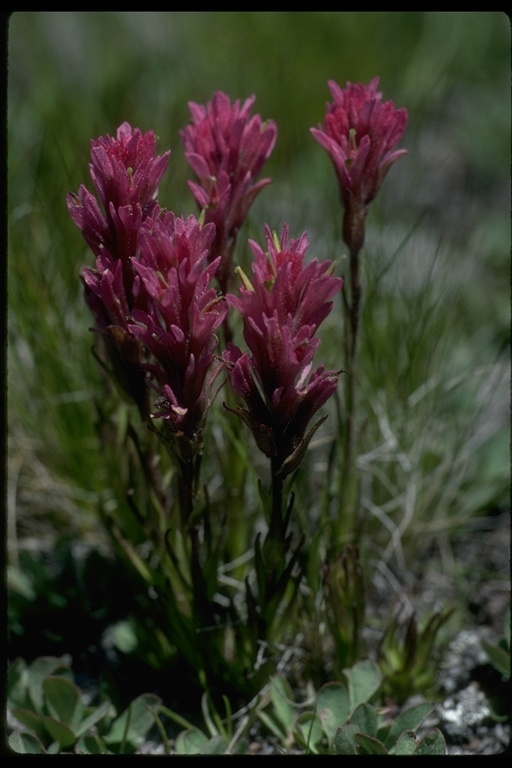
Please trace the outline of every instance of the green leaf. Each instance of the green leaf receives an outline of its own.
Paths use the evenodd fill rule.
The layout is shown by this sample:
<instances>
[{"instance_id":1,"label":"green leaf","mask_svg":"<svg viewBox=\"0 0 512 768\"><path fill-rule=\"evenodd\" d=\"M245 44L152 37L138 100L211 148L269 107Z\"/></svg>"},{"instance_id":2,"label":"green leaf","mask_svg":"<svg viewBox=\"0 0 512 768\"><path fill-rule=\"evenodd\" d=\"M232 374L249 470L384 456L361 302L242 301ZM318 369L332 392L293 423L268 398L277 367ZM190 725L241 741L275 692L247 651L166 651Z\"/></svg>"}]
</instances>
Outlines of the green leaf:
<instances>
[{"instance_id":1,"label":"green leaf","mask_svg":"<svg viewBox=\"0 0 512 768\"><path fill-rule=\"evenodd\" d=\"M69 656L65 655L59 658L47 656L38 658L33 661L28 668L27 672L28 676L28 689L31 701L36 711L42 713L44 697L43 686L44 679L50 675L55 675L59 670L69 674L71 660Z\"/></svg>"},{"instance_id":2,"label":"green leaf","mask_svg":"<svg viewBox=\"0 0 512 768\"><path fill-rule=\"evenodd\" d=\"M49 676L42 683L46 706L50 715L57 720L73 729L79 722L83 714L84 706L81 700L81 693L77 686L70 680L66 678L54 676Z\"/></svg>"},{"instance_id":3,"label":"green leaf","mask_svg":"<svg viewBox=\"0 0 512 768\"><path fill-rule=\"evenodd\" d=\"M356 726L350 724L346 724L337 730L334 740L334 754L350 755L354 755L358 754L357 745L355 737L358 730Z\"/></svg>"},{"instance_id":4,"label":"green leaf","mask_svg":"<svg viewBox=\"0 0 512 768\"><path fill-rule=\"evenodd\" d=\"M293 693L288 683L282 678L276 676L271 678L270 693L272 703L274 707L276 717L282 725L287 734L292 730L295 719L296 710L293 704Z\"/></svg>"},{"instance_id":5,"label":"green leaf","mask_svg":"<svg viewBox=\"0 0 512 768\"><path fill-rule=\"evenodd\" d=\"M273 718L269 716L266 712L258 711L257 715L263 724L280 742L284 742L287 738L288 734L279 728L279 726L274 722Z\"/></svg>"},{"instance_id":6,"label":"green leaf","mask_svg":"<svg viewBox=\"0 0 512 768\"><path fill-rule=\"evenodd\" d=\"M228 744L224 736L220 734L216 734L206 741L201 750L201 754L225 754Z\"/></svg>"},{"instance_id":7,"label":"green leaf","mask_svg":"<svg viewBox=\"0 0 512 768\"><path fill-rule=\"evenodd\" d=\"M179 733L175 741L175 747L176 753L184 755L195 754L201 754L204 746L208 743L208 737L203 732L196 728L193 728Z\"/></svg>"},{"instance_id":8,"label":"green leaf","mask_svg":"<svg viewBox=\"0 0 512 768\"><path fill-rule=\"evenodd\" d=\"M370 736L376 736L378 728L378 717L375 708L371 705L365 702L357 707L350 718L350 723L358 728L359 731Z\"/></svg>"},{"instance_id":9,"label":"green leaf","mask_svg":"<svg viewBox=\"0 0 512 768\"><path fill-rule=\"evenodd\" d=\"M136 747L141 739L143 738L154 723L154 719L151 710L158 710L161 702L160 698L153 694L146 693L136 698L119 717L115 720L109 733L103 737L107 745L117 744L123 746L126 741L132 747Z\"/></svg>"},{"instance_id":10,"label":"green leaf","mask_svg":"<svg viewBox=\"0 0 512 768\"><path fill-rule=\"evenodd\" d=\"M184 730L189 730L194 729L195 726L180 715L173 711L162 705L160 708L160 713L163 714L171 719L176 723Z\"/></svg>"},{"instance_id":11,"label":"green leaf","mask_svg":"<svg viewBox=\"0 0 512 768\"><path fill-rule=\"evenodd\" d=\"M105 717L114 712L113 706L110 701L106 701L98 707L93 709L79 724L75 729L76 736L79 737L86 734L89 729Z\"/></svg>"},{"instance_id":12,"label":"green leaf","mask_svg":"<svg viewBox=\"0 0 512 768\"><path fill-rule=\"evenodd\" d=\"M71 728L53 717L49 716L43 716L43 723L47 731L55 742L58 742L60 748L65 749L74 745L76 738Z\"/></svg>"},{"instance_id":13,"label":"green leaf","mask_svg":"<svg viewBox=\"0 0 512 768\"><path fill-rule=\"evenodd\" d=\"M22 754L45 754L46 751L41 741L33 734L19 731L15 731L8 737L8 745L15 753Z\"/></svg>"},{"instance_id":14,"label":"green leaf","mask_svg":"<svg viewBox=\"0 0 512 768\"><path fill-rule=\"evenodd\" d=\"M75 753L80 754L113 754L107 748L104 742L100 736L94 733L92 734L86 734L79 738L75 746Z\"/></svg>"},{"instance_id":15,"label":"green leaf","mask_svg":"<svg viewBox=\"0 0 512 768\"><path fill-rule=\"evenodd\" d=\"M369 754L385 755L389 754L385 747L378 739L362 733L358 732L355 735L355 739L358 746L357 754L362 755L371 755Z\"/></svg>"},{"instance_id":16,"label":"green leaf","mask_svg":"<svg viewBox=\"0 0 512 768\"><path fill-rule=\"evenodd\" d=\"M349 695L346 685L341 682L329 682L321 687L318 692L316 698L316 711L325 733L328 738L330 744L332 744L337 730L348 721L350 712Z\"/></svg>"},{"instance_id":17,"label":"green leaf","mask_svg":"<svg viewBox=\"0 0 512 768\"><path fill-rule=\"evenodd\" d=\"M34 601L37 593L34 587L33 579L21 568L8 565L6 573L8 589L22 596L26 601Z\"/></svg>"},{"instance_id":18,"label":"green leaf","mask_svg":"<svg viewBox=\"0 0 512 768\"><path fill-rule=\"evenodd\" d=\"M45 742L47 741L47 733L44 727L42 716L35 712L31 709L19 707L12 707L11 712L12 716L22 724Z\"/></svg>"},{"instance_id":19,"label":"green leaf","mask_svg":"<svg viewBox=\"0 0 512 768\"><path fill-rule=\"evenodd\" d=\"M410 755L414 754L416 749L417 745L416 739L412 731L403 731L400 735L392 751L396 755Z\"/></svg>"},{"instance_id":20,"label":"green leaf","mask_svg":"<svg viewBox=\"0 0 512 768\"><path fill-rule=\"evenodd\" d=\"M371 660L363 660L358 662L349 669L343 671L348 681L348 686L350 706L350 712L352 713L360 703L368 702L381 685L382 675L379 666Z\"/></svg>"},{"instance_id":21,"label":"green leaf","mask_svg":"<svg viewBox=\"0 0 512 768\"><path fill-rule=\"evenodd\" d=\"M431 703L423 702L402 710L396 717L383 741L387 748L391 749L402 732L407 731L415 731L431 712L433 708Z\"/></svg>"},{"instance_id":22,"label":"green leaf","mask_svg":"<svg viewBox=\"0 0 512 768\"><path fill-rule=\"evenodd\" d=\"M142 557L139 554L136 548L123 534L117 525L113 524L111 528L112 532L123 551L135 569L148 585L153 585L154 581L154 576Z\"/></svg>"},{"instance_id":23,"label":"green leaf","mask_svg":"<svg viewBox=\"0 0 512 768\"><path fill-rule=\"evenodd\" d=\"M414 754L417 755L446 755L446 743L442 733L438 728L434 728L426 734L417 744Z\"/></svg>"},{"instance_id":24,"label":"green leaf","mask_svg":"<svg viewBox=\"0 0 512 768\"><path fill-rule=\"evenodd\" d=\"M13 661L8 667L7 672L7 700L10 706L17 705L26 708L29 703L27 689L28 680L27 665L23 659L19 658Z\"/></svg>"},{"instance_id":25,"label":"green leaf","mask_svg":"<svg viewBox=\"0 0 512 768\"><path fill-rule=\"evenodd\" d=\"M116 623L112 628L113 641L116 648L124 654L129 654L134 652L137 648L139 642L136 633L134 622L130 620L123 620Z\"/></svg>"},{"instance_id":26,"label":"green leaf","mask_svg":"<svg viewBox=\"0 0 512 768\"><path fill-rule=\"evenodd\" d=\"M219 717L213 708L213 715L210 711L208 694L204 693L201 698L201 709L205 724L211 737L217 736L221 730L222 724L217 722Z\"/></svg>"},{"instance_id":27,"label":"green leaf","mask_svg":"<svg viewBox=\"0 0 512 768\"><path fill-rule=\"evenodd\" d=\"M297 739L306 750L314 754L318 754L318 747L321 743L324 733L321 723L316 713L307 711L302 713L297 717L294 730Z\"/></svg>"},{"instance_id":28,"label":"green leaf","mask_svg":"<svg viewBox=\"0 0 512 768\"><path fill-rule=\"evenodd\" d=\"M488 656L493 667L502 675L504 679L510 679L511 661L510 650L499 644L495 645L483 640L481 645Z\"/></svg>"}]
</instances>

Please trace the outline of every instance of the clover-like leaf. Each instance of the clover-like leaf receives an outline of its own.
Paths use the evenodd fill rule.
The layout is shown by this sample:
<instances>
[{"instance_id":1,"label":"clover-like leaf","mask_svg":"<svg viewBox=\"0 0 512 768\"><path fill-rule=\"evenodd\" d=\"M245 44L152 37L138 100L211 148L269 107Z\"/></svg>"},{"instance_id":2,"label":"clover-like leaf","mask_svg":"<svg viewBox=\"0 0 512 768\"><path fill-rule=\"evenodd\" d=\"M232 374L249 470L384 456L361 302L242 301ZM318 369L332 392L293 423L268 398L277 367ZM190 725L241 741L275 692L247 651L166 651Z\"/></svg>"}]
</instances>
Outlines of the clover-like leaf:
<instances>
[{"instance_id":1,"label":"clover-like leaf","mask_svg":"<svg viewBox=\"0 0 512 768\"><path fill-rule=\"evenodd\" d=\"M418 741L414 754L417 755L446 755L446 743L442 732L437 728L433 728Z\"/></svg>"},{"instance_id":2,"label":"clover-like leaf","mask_svg":"<svg viewBox=\"0 0 512 768\"><path fill-rule=\"evenodd\" d=\"M301 713L297 718L294 729L294 733L299 743L306 749L308 753L318 754L320 745L324 734L323 728L317 714L311 711Z\"/></svg>"},{"instance_id":3,"label":"clover-like leaf","mask_svg":"<svg viewBox=\"0 0 512 768\"><path fill-rule=\"evenodd\" d=\"M97 733L87 733L80 737L76 743L75 748L75 754L112 754L107 748L102 738Z\"/></svg>"},{"instance_id":4,"label":"clover-like leaf","mask_svg":"<svg viewBox=\"0 0 512 768\"><path fill-rule=\"evenodd\" d=\"M334 754L351 755L358 755L356 739L356 735L359 729L354 725L348 723L337 729L334 740Z\"/></svg>"},{"instance_id":5,"label":"clover-like leaf","mask_svg":"<svg viewBox=\"0 0 512 768\"><path fill-rule=\"evenodd\" d=\"M358 728L359 731L370 736L374 736L377 737L378 725L378 718L376 708L366 702L359 705L354 711L350 719L350 723Z\"/></svg>"},{"instance_id":6,"label":"clover-like leaf","mask_svg":"<svg viewBox=\"0 0 512 768\"><path fill-rule=\"evenodd\" d=\"M361 703L368 702L381 685L382 679L382 674L378 665L369 659L356 662L350 669L344 670L344 674L347 678L350 701L350 712L352 713Z\"/></svg>"},{"instance_id":7,"label":"clover-like leaf","mask_svg":"<svg viewBox=\"0 0 512 768\"><path fill-rule=\"evenodd\" d=\"M12 716L36 736L44 742L47 735L43 722L43 717L32 709L21 707L12 707L10 711Z\"/></svg>"},{"instance_id":8,"label":"clover-like leaf","mask_svg":"<svg viewBox=\"0 0 512 768\"><path fill-rule=\"evenodd\" d=\"M391 725L387 734L383 739L385 746L389 749L394 745L401 733L407 731L414 732L431 712L433 708L431 703L426 702L423 702L409 707L401 711L397 716Z\"/></svg>"},{"instance_id":9,"label":"clover-like leaf","mask_svg":"<svg viewBox=\"0 0 512 768\"><path fill-rule=\"evenodd\" d=\"M27 669L28 685L28 690L31 701L36 711L42 712L44 700L43 681L49 676L61 672L70 675L70 671L71 659L67 654L59 658L48 656L39 657L33 661Z\"/></svg>"},{"instance_id":10,"label":"clover-like leaf","mask_svg":"<svg viewBox=\"0 0 512 768\"><path fill-rule=\"evenodd\" d=\"M7 668L7 700L10 706L16 705L23 708L29 704L27 687L28 685L28 670L26 662L20 658L16 658Z\"/></svg>"},{"instance_id":11,"label":"clover-like leaf","mask_svg":"<svg viewBox=\"0 0 512 768\"><path fill-rule=\"evenodd\" d=\"M343 682L334 681L325 684L319 690L316 697L316 711L325 733L330 743L333 742L337 729L348 721L350 710L349 695L347 687Z\"/></svg>"},{"instance_id":12,"label":"clover-like leaf","mask_svg":"<svg viewBox=\"0 0 512 768\"><path fill-rule=\"evenodd\" d=\"M133 700L124 712L115 720L109 733L104 735L104 740L107 745L120 745L123 749L127 744L132 748L136 747L140 741L146 734L155 722L152 712L159 709L162 700L157 696L153 694L145 693Z\"/></svg>"},{"instance_id":13,"label":"clover-like leaf","mask_svg":"<svg viewBox=\"0 0 512 768\"><path fill-rule=\"evenodd\" d=\"M225 754L228 746L228 742L226 741L225 737L220 734L216 734L208 739L208 740L201 750L201 754Z\"/></svg>"},{"instance_id":14,"label":"clover-like leaf","mask_svg":"<svg viewBox=\"0 0 512 768\"><path fill-rule=\"evenodd\" d=\"M75 734L69 726L50 716L43 716L43 723L48 733L51 737L53 741L58 743L59 748L66 749L73 746L76 740Z\"/></svg>"},{"instance_id":15,"label":"clover-like leaf","mask_svg":"<svg viewBox=\"0 0 512 768\"><path fill-rule=\"evenodd\" d=\"M357 755L385 755L389 754L384 745L376 738L360 732L355 733L355 740L357 744Z\"/></svg>"},{"instance_id":16,"label":"clover-like leaf","mask_svg":"<svg viewBox=\"0 0 512 768\"><path fill-rule=\"evenodd\" d=\"M415 753L416 748L417 744L416 739L412 731L405 731L400 734L393 750L394 755L411 755Z\"/></svg>"},{"instance_id":17,"label":"clover-like leaf","mask_svg":"<svg viewBox=\"0 0 512 768\"><path fill-rule=\"evenodd\" d=\"M18 754L47 754L43 744L39 738L33 734L17 730L12 732L8 739L8 747L14 752Z\"/></svg>"},{"instance_id":18,"label":"clover-like leaf","mask_svg":"<svg viewBox=\"0 0 512 768\"><path fill-rule=\"evenodd\" d=\"M180 732L176 738L175 743L175 750L177 754L185 755L196 754L201 754L204 746L208 743L208 738L199 728L192 728Z\"/></svg>"},{"instance_id":19,"label":"clover-like leaf","mask_svg":"<svg viewBox=\"0 0 512 768\"><path fill-rule=\"evenodd\" d=\"M80 691L72 681L63 677L53 676L49 676L42 682L45 704L48 710L48 714L68 727L73 731L74 726L78 724L82 717L84 710Z\"/></svg>"}]
</instances>

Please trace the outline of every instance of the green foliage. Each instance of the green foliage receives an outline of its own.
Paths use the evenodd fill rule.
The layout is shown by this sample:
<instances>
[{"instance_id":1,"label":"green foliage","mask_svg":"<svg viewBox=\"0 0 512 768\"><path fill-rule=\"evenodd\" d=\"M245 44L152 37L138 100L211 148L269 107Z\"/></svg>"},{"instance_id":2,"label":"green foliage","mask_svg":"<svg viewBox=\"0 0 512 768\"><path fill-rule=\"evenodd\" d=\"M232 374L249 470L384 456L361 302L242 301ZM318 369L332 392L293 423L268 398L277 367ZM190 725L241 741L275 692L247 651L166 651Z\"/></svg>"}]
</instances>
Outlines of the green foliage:
<instances>
[{"instance_id":1,"label":"green foliage","mask_svg":"<svg viewBox=\"0 0 512 768\"><path fill-rule=\"evenodd\" d=\"M487 691L487 695L492 714L495 720L507 723L510 719L511 660L510 627L510 607L505 614L504 633L497 641L493 642L482 640L481 644L497 677Z\"/></svg>"},{"instance_id":2,"label":"green foliage","mask_svg":"<svg viewBox=\"0 0 512 768\"><path fill-rule=\"evenodd\" d=\"M386 708L374 702L377 692L381 692L382 674L377 664L364 659L344 672L341 681L324 684L313 696L311 701L305 704L297 704L291 689L284 679L277 677L272 679L267 707L258 711L258 717L283 746L285 751L295 744L309 754L394 754L398 755L413 754L445 754L444 738L439 730L433 729L417 737L416 732L432 710L432 705L426 702L404 708L392 721L387 717Z\"/></svg>"},{"instance_id":3,"label":"green foliage","mask_svg":"<svg viewBox=\"0 0 512 768\"><path fill-rule=\"evenodd\" d=\"M172 749L168 745L167 753L183 755L200 754L246 754L250 748L244 733L250 719L246 717L242 722L240 726L234 731L234 720L228 699L224 696L225 715L222 719L205 693L201 700L201 708L205 726L203 730L196 725L186 721L183 717L165 707L161 707L161 713L182 727L174 739Z\"/></svg>"},{"instance_id":4,"label":"green foliage","mask_svg":"<svg viewBox=\"0 0 512 768\"><path fill-rule=\"evenodd\" d=\"M129 572L107 552L83 543L79 548L72 538L62 537L56 541L50 552L21 550L16 560L7 566L8 651L11 658L15 656L29 657L33 652L34 641L39 652L50 656L68 653L74 658L83 657L89 647L100 647L102 635L111 627L122 621L127 621L134 609L134 600L126 595L135 582L129 580ZM70 632L70 627L80 626L80 632ZM144 604L141 599L141 612Z\"/></svg>"},{"instance_id":5,"label":"green foliage","mask_svg":"<svg viewBox=\"0 0 512 768\"><path fill-rule=\"evenodd\" d=\"M482 646L488 656L493 667L501 674L504 679L510 679L510 670L511 666L510 655L510 636L502 638L498 643L491 643L486 641L482 641Z\"/></svg>"},{"instance_id":6,"label":"green foliage","mask_svg":"<svg viewBox=\"0 0 512 768\"><path fill-rule=\"evenodd\" d=\"M440 629L447 623L453 612L448 610L443 612L436 612L423 621L423 625L419 627L416 615L412 613L406 620L402 620L398 614L393 615L382 635L377 652L377 660L384 676L384 690L388 696L402 702L417 691L428 693L435 689L437 682L437 663L436 655L440 642Z\"/></svg>"},{"instance_id":7,"label":"green foliage","mask_svg":"<svg viewBox=\"0 0 512 768\"><path fill-rule=\"evenodd\" d=\"M166 754L192 755L233 754L248 754L250 749L247 733L257 720L263 729L262 738L267 739L269 733L279 753L324 755L333 754L407 754L426 755L445 754L444 738L438 729L420 730L423 723L432 711L432 704L425 702L405 707L392 719L386 707L382 706L382 674L377 664L368 660L362 660L344 671L340 681L326 683L304 703L298 702L289 682L282 676L273 676L268 685L244 712L233 716L228 700L224 697L225 714L222 718L205 694L202 699L203 726L191 723L177 713L162 705L160 709L159 722L165 717L179 726L179 730L171 741L165 736Z\"/></svg>"},{"instance_id":8,"label":"green foliage","mask_svg":"<svg viewBox=\"0 0 512 768\"><path fill-rule=\"evenodd\" d=\"M27 754L39 753L110 754L133 754L154 724L160 708L160 699L153 694L143 694L130 703L127 709L119 714L107 697L98 704L86 703L87 696L72 680L71 661L69 656L60 657L40 657L28 665L20 658L9 664L7 676L7 695L8 713L19 724L11 729L8 742L13 752Z\"/></svg>"},{"instance_id":9,"label":"green foliage","mask_svg":"<svg viewBox=\"0 0 512 768\"><path fill-rule=\"evenodd\" d=\"M335 651L334 655L337 671L350 666L364 655L364 647L362 635L365 619L366 604L365 581L362 566L357 549L352 546L347 546L341 551L327 556L323 572L326 610L331 635L333 639Z\"/></svg>"}]
</instances>

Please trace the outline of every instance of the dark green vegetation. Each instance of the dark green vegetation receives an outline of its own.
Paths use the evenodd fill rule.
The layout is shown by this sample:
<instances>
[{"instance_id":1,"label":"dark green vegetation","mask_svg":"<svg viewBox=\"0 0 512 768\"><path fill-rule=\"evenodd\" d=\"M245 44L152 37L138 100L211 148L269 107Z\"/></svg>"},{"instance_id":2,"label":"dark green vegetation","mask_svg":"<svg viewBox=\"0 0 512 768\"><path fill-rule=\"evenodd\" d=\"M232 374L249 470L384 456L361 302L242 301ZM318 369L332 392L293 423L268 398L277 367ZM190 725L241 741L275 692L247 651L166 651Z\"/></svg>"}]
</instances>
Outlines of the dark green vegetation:
<instances>
[{"instance_id":1,"label":"dark green vegetation","mask_svg":"<svg viewBox=\"0 0 512 768\"><path fill-rule=\"evenodd\" d=\"M365 625L385 677L380 691L402 703L412 693L435 695L436 669L430 667L431 648L471 620L470 599L481 581L491 580L498 594L508 590L507 571L470 572L451 554L463 540L485 541L496 517L509 509L510 35L508 18L501 13L301 13L295 12L13 13L8 27L8 446L9 660L71 654L74 669L85 682L96 680L121 713L136 696L157 692L167 707L197 721L200 693L191 684L162 677L159 611L123 562L115 560L97 508L114 508L126 484L115 455L98 439L96 402L102 402L104 385L92 353L91 317L82 299L79 274L92 259L66 209L65 194L88 180L89 139L115 131L123 120L159 135L158 151L172 150L169 170L160 186L160 201L178 214L196 213L178 131L189 121L188 101L204 102L220 89L241 100L255 93L255 111L278 122L278 141L264 173L274 180L257 200L240 235L235 260L247 266L247 237L261 241L264 222L279 230L286 221L294 238L308 230L311 257L337 260L342 274L344 250L340 237L341 214L333 168L308 131L324 118L328 79L365 82L378 75L384 96L409 110L409 122L402 145L409 153L392 168L369 213L363 263L364 301L359 360L361 446L358 461L363 491L360 519L347 537L358 545L366 588ZM310 560L309 585L319 584L323 542L317 525L325 498L324 483L336 421L333 402L295 481L297 523L320 556ZM313 680L318 691L330 678L324 664L329 651L315 634L323 621L340 630L331 640L348 667L355 663L354 642L359 635L347 619L346 604L326 616L314 598L305 603L310 619L285 671L294 688ZM251 531L258 518L257 477L265 478L265 464L245 435L237 445L238 462L228 466L205 453L204 474L214 504L225 504L222 487L247 473L245 498L230 501ZM448 602L436 595L434 617L418 604L422 631L406 653L400 631L389 615L404 593L414 609L413 583L430 568L451 584ZM328 367L339 368L341 309L338 305L321 330L320 357ZM231 427L220 405L212 411L212 444L223 445ZM106 735L116 720L105 708ZM326 735L315 729L314 746Z\"/></svg>"}]
</instances>

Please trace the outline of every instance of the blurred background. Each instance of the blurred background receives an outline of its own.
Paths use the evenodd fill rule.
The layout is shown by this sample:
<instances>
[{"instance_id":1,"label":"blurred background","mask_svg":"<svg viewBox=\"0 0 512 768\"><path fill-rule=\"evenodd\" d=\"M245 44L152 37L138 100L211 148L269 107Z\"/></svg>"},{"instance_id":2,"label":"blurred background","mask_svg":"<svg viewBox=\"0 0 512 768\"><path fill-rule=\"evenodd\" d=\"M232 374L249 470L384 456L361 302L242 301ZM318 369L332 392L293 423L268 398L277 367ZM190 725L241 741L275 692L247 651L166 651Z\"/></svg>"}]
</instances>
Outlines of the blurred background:
<instances>
[{"instance_id":1,"label":"blurred background","mask_svg":"<svg viewBox=\"0 0 512 768\"><path fill-rule=\"evenodd\" d=\"M19 564L35 569L32 553L65 540L68 548L98 537L96 506L109 487L94 426L93 398L100 389L100 375L91 352L90 317L81 296L80 271L93 261L66 210L66 193L91 184L88 170L90 139L115 132L122 121L158 135L157 152L172 151L169 168L160 188L160 203L178 214L198 213L186 183L190 175L178 133L190 119L188 101L205 103L217 89L242 100L255 93L254 111L278 123L278 144L263 173L274 181L255 202L239 240L239 261L244 261L248 236L262 241L264 222L279 231L286 221L294 238L308 231L311 257L342 259L341 214L334 170L308 129L322 122L330 96L327 81L367 83L378 75L383 96L409 111L409 123L401 145L409 152L393 166L369 212L365 253L365 315L360 364L367 441L359 465L368 478L368 523L398 533L402 548L424 555L433 538L444 552L454 536L489 529L484 521L509 510L510 167L510 23L502 12L13 12L8 21L8 413L8 547L17 597L28 589ZM340 314L334 314L324 326L322 347L325 364L336 367ZM12 622L19 649L28 627L15 600ZM391 503L414 491L414 512ZM381 539L380 556L396 552L396 538Z\"/></svg>"}]
</instances>

